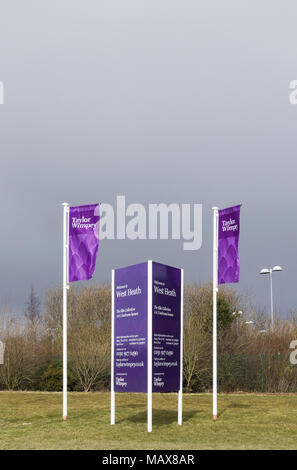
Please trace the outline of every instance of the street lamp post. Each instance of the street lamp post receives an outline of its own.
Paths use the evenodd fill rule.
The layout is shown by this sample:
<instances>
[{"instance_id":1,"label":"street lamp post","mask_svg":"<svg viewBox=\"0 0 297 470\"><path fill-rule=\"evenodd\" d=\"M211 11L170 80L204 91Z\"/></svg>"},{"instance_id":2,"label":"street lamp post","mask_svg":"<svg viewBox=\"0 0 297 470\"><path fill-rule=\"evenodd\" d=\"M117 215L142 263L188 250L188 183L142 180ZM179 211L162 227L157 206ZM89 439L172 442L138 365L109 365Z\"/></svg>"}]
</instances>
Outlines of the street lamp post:
<instances>
[{"instance_id":1,"label":"street lamp post","mask_svg":"<svg viewBox=\"0 0 297 470\"><path fill-rule=\"evenodd\" d=\"M260 272L260 274L269 274L270 276L270 295L271 313L271 328L273 332L274 326L274 319L273 300L273 292L272 277L272 273L276 271L282 271L283 269L279 266L275 266L272 268L263 268Z\"/></svg>"}]
</instances>

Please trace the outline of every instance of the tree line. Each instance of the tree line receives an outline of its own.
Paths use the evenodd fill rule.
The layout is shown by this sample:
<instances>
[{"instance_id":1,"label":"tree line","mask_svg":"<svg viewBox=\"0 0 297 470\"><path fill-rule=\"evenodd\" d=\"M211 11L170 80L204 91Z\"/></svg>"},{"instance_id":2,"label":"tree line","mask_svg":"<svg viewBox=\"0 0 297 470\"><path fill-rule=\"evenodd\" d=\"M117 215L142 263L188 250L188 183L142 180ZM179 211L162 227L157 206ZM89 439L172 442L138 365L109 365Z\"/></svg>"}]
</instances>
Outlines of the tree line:
<instances>
[{"instance_id":1,"label":"tree line","mask_svg":"<svg viewBox=\"0 0 297 470\"><path fill-rule=\"evenodd\" d=\"M289 392L297 392L297 366L290 364L290 342L297 338L297 322L294 313L287 318L276 318L273 332L269 320L261 310L250 303L248 295L239 293L233 288L224 286L219 289L217 310L218 324L218 387L220 392L244 391ZM22 317L13 316L7 308L0 311L0 340L5 343L4 364L0 365L0 390L37 390L58 391L62 390L62 287L57 287L48 291L43 306L32 286ZM71 284L68 296L68 390L81 391L109 390L110 385L110 352L111 290L109 285L88 284L88 287L79 288ZM185 392L209 392L212 388L212 283L186 285L184 292L184 341L183 384Z\"/></svg>"}]
</instances>

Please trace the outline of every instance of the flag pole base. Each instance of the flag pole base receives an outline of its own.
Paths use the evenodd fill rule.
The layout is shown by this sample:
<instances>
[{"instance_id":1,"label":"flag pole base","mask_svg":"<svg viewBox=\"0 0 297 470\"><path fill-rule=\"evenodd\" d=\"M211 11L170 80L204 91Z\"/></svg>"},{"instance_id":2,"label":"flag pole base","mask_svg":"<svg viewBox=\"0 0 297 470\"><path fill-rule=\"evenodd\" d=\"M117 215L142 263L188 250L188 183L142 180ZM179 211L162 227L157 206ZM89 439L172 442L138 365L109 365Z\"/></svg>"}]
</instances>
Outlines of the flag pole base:
<instances>
[{"instance_id":1,"label":"flag pole base","mask_svg":"<svg viewBox=\"0 0 297 470\"><path fill-rule=\"evenodd\" d=\"M213 415L213 419L216 420L217 420L217 415Z\"/></svg>"},{"instance_id":2,"label":"flag pole base","mask_svg":"<svg viewBox=\"0 0 297 470\"><path fill-rule=\"evenodd\" d=\"M62 418L64 422L65 421L67 420L67 416L63 416Z\"/></svg>"}]
</instances>

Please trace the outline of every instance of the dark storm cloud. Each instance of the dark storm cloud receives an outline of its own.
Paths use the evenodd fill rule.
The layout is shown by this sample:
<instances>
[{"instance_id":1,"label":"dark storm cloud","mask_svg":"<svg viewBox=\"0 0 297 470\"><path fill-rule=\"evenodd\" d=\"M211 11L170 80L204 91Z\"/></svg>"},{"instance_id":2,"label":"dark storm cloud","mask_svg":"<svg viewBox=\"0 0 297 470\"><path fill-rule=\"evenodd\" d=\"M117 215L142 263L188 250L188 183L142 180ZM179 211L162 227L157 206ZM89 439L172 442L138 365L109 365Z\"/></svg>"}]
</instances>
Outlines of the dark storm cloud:
<instances>
[{"instance_id":1,"label":"dark storm cloud","mask_svg":"<svg viewBox=\"0 0 297 470\"><path fill-rule=\"evenodd\" d=\"M276 308L284 312L296 306L296 142L297 108L289 104L289 82L296 78L296 5L286 9L281 2L191 1L76 1L20 2L2 1L0 23L0 80L5 84L5 104L0 106L1 192L1 302L8 301L15 310L20 310L32 282L42 296L47 288L61 281L61 202L66 201L75 204L100 201L115 204L117 194L125 194L128 202L203 203L203 246L198 252L184 252L180 241L108 241L101 244L94 280L109 282L111 268L151 258L184 267L186 281L205 281L211 279L212 204L222 207L242 202L240 290L250 289L256 304L268 304L268 279L257 274L260 268L280 264L285 271L275 276Z\"/></svg>"}]
</instances>

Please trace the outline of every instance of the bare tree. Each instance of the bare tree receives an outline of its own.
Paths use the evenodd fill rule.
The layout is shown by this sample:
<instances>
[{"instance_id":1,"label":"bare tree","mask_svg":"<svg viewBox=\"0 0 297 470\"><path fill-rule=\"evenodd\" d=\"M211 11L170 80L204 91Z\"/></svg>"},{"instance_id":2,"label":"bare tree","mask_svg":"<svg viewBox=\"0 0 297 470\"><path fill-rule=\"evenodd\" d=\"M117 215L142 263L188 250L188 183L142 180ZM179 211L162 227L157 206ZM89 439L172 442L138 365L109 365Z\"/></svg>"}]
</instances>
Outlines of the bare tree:
<instances>
[{"instance_id":1,"label":"bare tree","mask_svg":"<svg viewBox=\"0 0 297 470\"><path fill-rule=\"evenodd\" d=\"M69 368L72 370L74 378L83 390L88 391L95 387L99 379L108 376L110 351L110 287L104 285L98 286L92 284L82 289L78 289L75 285L71 285L68 295L68 346ZM57 352L62 350L62 291L59 287L50 291L47 296L45 304L45 316L46 330L51 341L52 346Z\"/></svg>"},{"instance_id":2,"label":"bare tree","mask_svg":"<svg viewBox=\"0 0 297 470\"><path fill-rule=\"evenodd\" d=\"M30 358L28 352L28 343L26 335L25 336L23 326L20 320L12 318L6 324L4 335L5 345L5 359L4 363L0 368L0 383L9 390L13 390L25 387L31 382L31 377Z\"/></svg>"},{"instance_id":3,"label":"bare tree","mask_svg":"<svg viewBox=\"0 0 297 470\"><path fill-rule=\"evenodd\" d=\"M32 345L32 357L35 362L36 358L36 354L38 334L38 330L40 326L41 322L41 304L40 300L35 291L32 285L27 302L25 304L25 308L24 315L27 321L27 328L28 332L29 340Z\"/></svg>"},{"instance_id":4,"label":"bare tree","mask_svg":"<svg viewBox=\"0 0 297 470\"><path fill-rule=\"evenodd\" d=\"M32 328L32 330L36 331L41 320L41 302L35 291L34 286L32 286L29 295L28 299L25 304L25 310L24 314L29 324L30 328Z\"/></svg>"},{"instance_id":5,"label":"bare tree","mask_svg":"<svg viewBox=\"0 0 297 470\"><path fill-rule=\"evenodd\" d=\"M96 286L92 285L82 290L76 298L76 302L72 304L69 326L69 361L74 375L84 391L89 391L95 386L99 378L106 374L109 366L110 348L110 288L106 286Z\"/></svg>"}]
</instances>

